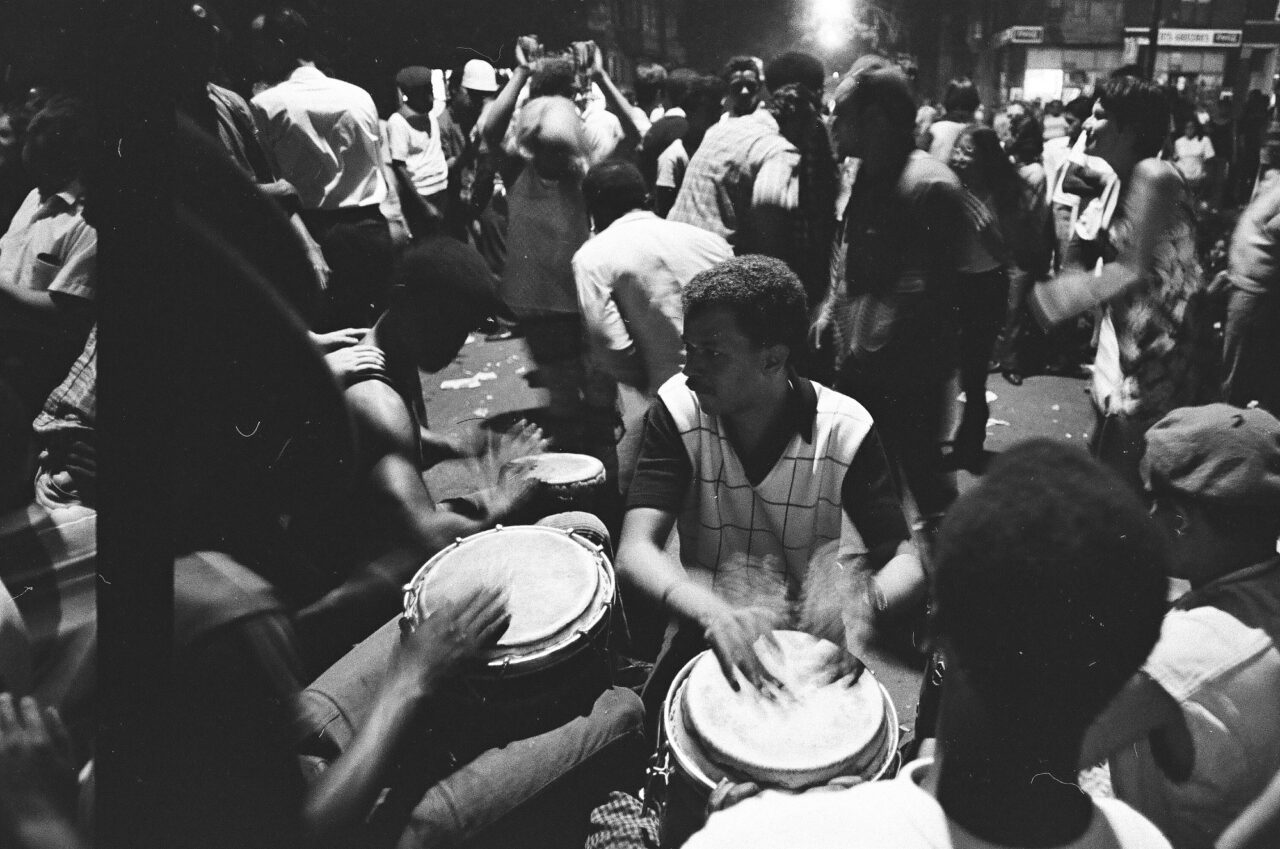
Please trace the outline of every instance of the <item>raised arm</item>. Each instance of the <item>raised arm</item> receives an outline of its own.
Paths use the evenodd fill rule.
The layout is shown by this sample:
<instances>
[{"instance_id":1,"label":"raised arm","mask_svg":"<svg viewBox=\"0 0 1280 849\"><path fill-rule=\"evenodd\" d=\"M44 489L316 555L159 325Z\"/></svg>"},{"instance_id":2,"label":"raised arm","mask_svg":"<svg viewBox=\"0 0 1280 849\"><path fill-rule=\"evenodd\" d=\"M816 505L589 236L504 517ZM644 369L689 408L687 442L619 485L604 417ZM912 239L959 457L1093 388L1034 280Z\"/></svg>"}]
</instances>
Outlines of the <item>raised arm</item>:
<instances>
[{"instance_id":1,"label":"raised arm","mask_svg":"<svg viewBox=\"0 0 1280 849\"><path fill-rule=\"evenodd\" d=\"M500 150L505 136L516 107L520 93L531 77L530 57L526 55L525 45L527 37L518 38L515 50L517 65L510 79L489 108L482 115L478 123L479 134L489 146L491 150Z\"/></svg>"},{"instance_id":2,"label":"raised arm","mask_svg":"<svg viewBox=\"0 0 1280 849\"><path fill-rule=\"evenodd\" d=\"M640 143L642 136L632 116L627 102L605 70L601 50L597 47L595 51L591 76L592 80L599 84L605 97L607 107L619 120L624 135L612 155L626 158L630 158Z\"/></svg>"}]
</instances>

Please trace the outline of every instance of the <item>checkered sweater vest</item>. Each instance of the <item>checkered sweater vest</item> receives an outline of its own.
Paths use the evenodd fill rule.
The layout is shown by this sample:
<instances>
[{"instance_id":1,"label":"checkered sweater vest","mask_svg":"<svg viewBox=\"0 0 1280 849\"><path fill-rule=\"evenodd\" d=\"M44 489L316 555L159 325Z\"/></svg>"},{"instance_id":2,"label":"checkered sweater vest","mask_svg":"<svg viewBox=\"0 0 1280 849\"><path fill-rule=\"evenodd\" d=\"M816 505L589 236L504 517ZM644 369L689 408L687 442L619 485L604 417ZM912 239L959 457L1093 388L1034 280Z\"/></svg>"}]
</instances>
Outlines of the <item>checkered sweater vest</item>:
<instances>
[{"instance_id":1,"label":"checkered sweater vest","mask_svg":"<svg viewBox=\"0 0 1280 849\"><path fill-rule=\"evenodd\" d=\"M719 417L703 412L696 395L686 387L684 375L679 373L663 384L658 393L674 420L692 466L692 485L678 520L682 562L692 578L711 587L728 600L742 605L796 599L812 564L848 559L867 553L863 541L842 507L842 486L847 469L873 423L870 414L855 400L815 383L817 407L812 441L795 434L767 476L755 487L748 481L742 464L725 435Z\"/></svg>"}]
</instances>

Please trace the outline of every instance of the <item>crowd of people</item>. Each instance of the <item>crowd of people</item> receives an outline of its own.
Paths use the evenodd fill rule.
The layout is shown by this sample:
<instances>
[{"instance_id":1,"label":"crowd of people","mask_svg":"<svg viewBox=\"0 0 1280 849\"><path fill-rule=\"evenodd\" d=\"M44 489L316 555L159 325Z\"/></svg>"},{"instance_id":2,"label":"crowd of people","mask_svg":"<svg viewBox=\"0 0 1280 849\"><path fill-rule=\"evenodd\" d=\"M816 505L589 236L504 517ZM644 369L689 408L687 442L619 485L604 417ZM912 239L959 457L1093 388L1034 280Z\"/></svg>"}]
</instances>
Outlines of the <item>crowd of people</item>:
<instances>
[{"instance_id":1,"label":"crowd of people","mask_svg":"<svg viewBox=\"0 0 1280 849\"><path fill-rule=\"evenodd\" d=\"M646 775L672 683L693 657L709 650L733 689L776 695L783 684L760 655L775 629L800 630L838 645L821 675L855 683L870 633L927 670L909 760L884 781L836 781L801 793L725 779L688 846L1260 848L1280 841L1280 555L1280 180L1259 179L1227 102L1202 122L1134 68L1122 68L1071 103L984 105L972 81L953 79L936 109L892 59L869 54L834 76L815 55L735 56L717 73L642 63L632 92L615 85L594 42L552 50L531 35L518 39L509 71L476 57L451 70L409 65L387 80L400 99L390 115L322 59L303 14L283 6L251 20L248 45L260 81L244 92L222 84L227 27L203 1L184 15L174 197L192 367L176 409L172 721L183 745L140 792L175 826L170 847L576 846L633 849L661 844L662 798ZM110 225L94 207L94 108L74 93L36 84L4 111L19 139L0 153L0 325L0 844L26 848L92 846L97 669L97 230ZM605 559L619 580L604 677L573 682L580 706L532 728L478 710L464 683L513 622L507 587L482 586L404 601L424 562L499 526L559 528ZM534 418L467 439L431 428L421 381L445 369L475 333L522 338L547 405ZM1015 384L1041 371L1087 377L1098 421L1088 450L1032 439L995 456L985 449L990 373ZM563 512L520 460L552 451L594 456L605 472L592 512ZM442 499L425 472L445 462L465 469L470 493ZM1247 202L1229 239L1205 230L1237 198ZM980 478L962 496L957 471ZM1169 604L1170 578L1190 587ZM950 422L957 379L964 411Z\"/></svg>"}]
</instances>

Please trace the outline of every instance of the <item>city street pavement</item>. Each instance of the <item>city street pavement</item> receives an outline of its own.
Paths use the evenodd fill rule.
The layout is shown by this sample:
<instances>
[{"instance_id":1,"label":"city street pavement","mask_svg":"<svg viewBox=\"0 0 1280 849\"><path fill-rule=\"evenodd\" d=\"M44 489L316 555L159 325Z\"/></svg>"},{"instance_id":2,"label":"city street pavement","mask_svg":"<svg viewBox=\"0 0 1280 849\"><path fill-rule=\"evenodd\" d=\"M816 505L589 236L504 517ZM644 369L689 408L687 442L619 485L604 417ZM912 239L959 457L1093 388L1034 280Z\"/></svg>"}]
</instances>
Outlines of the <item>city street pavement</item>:
<instances>
[{"instance_id":1,"label":"city street pavement","mask_svg":"<svg viewBox=\"0 0 1280 849\"><path fill-rule=\"evenodd\" d=\"M468 439L488 419L515 411L536 408L546 403L546 392L530 388L523 377L531 367L524 343L519 339L488 342L478 334L472 334L456 361L438 375L424 375L424 391L431 428ZM1084 449L1095 421L1084 380L1044 376L1027 377L1022 386L1015 387L996 374L989 377L990 415L986 448L997 453L1021 440L1037 436L1056 439ZM897 708L901 725L908 734L913 729L921 677L918 658L905 658L874 644L864 654L865 661L889 692ZM462 494L474 486L474 476L462 462L441 463L426 476L437 499ZM442 382L481 378L477 388L441 389ZM973 485L977 478L961 471L957 480L962 492ZM633 396L627 403L642 403Z\"/></svg>"}]
</instances>

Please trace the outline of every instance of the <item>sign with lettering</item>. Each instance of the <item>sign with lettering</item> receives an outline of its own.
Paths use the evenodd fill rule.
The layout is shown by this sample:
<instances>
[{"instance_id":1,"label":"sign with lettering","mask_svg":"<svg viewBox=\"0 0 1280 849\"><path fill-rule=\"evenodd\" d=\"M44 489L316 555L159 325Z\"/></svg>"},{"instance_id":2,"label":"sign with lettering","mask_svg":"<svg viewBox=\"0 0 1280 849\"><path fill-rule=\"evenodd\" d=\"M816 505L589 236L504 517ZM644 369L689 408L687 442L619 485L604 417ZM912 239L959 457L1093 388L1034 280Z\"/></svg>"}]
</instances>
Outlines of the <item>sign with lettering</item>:
<instances>
[{"instance_id":1,"label":"sign with lettering","mask_svg":"<svg viewBox=\"0 0 1280 849\"><path fill-rule=\"evenodd\" d=\"M1044 26L1013 26L1000 31L995 38L997 44L1001 46L1009 44L1042 44L1044 40Z\"/></svg>"},{"instance_id":2,"label":"sign with lettering","mask_svg":"<svg viewBox=\"0 0 1280 849\"><path fill-rule=\"evenodd\" d=\"M1243 40L1243 30L1198 29L1160 28L1158 42L1159 47L1197 47L1206 48L1239 47ZM1141 28L1126 28L1126 36L1137 38L1140 45L1149 45L1149 32Z\"/></svg>"}]
</instances>

